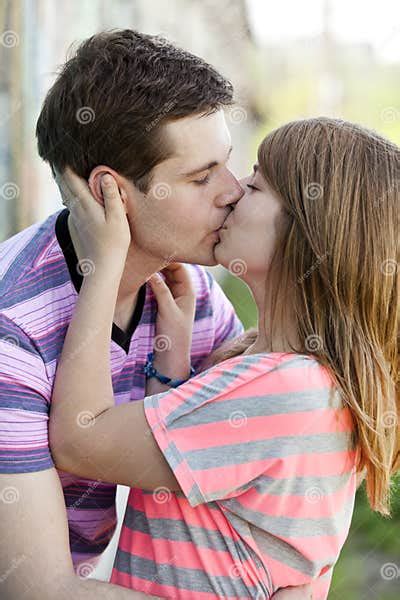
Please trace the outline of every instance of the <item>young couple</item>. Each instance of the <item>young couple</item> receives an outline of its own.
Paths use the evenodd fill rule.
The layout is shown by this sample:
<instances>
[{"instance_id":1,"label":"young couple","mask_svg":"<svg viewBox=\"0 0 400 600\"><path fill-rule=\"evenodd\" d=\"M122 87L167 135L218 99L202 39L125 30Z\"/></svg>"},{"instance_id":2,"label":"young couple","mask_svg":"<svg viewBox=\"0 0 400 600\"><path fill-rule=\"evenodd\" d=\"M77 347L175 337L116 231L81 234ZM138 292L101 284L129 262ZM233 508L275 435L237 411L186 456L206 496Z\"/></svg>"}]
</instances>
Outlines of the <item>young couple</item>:
<instances>
[{"instance_id":1,"label":"young couple","mask_svg":"<svg viewBox=\"0 0 400 600\"><path fill-rule=\"evenodd\" d=\"M37 126L40 155L51 164L67 208L1 244L2 279L0 412L3 423L0 443L3 528L2 571L14 557L23 557L2 583L6 597L48 598L73 592L76 598L139 598L148 595L181 599L246 598L326 598L334 566L350 527L357 481L364 476L371 509L389 514L390 477L399 467L397 385L398 283L398 216L400 148L358 125L324 117L294 122L281 127L261 141L254 173L239 183L227 167L231 146L223 109L233 101L231 85L202 60L163 41L129 30L99 34L86 41L66 64L46 99ZM228 300L212 277L200 266L220 264L237 273L250 287L258 308L258 329L244 334ZM131 488L110 584L80 578L104 549L115 528L115 486L118 482Z\"/></svg>"}]
</instances>

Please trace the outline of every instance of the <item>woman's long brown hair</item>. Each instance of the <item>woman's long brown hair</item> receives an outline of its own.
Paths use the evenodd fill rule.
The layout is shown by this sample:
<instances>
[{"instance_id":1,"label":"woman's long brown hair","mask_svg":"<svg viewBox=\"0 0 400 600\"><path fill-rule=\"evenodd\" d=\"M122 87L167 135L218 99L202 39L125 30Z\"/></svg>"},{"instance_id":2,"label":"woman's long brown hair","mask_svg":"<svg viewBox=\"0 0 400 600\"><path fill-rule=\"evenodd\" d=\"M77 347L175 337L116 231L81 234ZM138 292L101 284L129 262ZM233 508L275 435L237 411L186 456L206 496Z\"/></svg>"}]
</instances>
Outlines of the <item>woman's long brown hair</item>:
<instances>
[{"instance_id":1,"label":"woman's long brown hair","mask_svg":"<svg viewBox=\"0 0 400 600\"><path fill-rule=\"evenodd\" d=\"M260 145L258 153L259 168L263 176L282 201L286 217L268 275L268 286L272 294L272 321L267 325L272 328L284 322L289 308L297 324L300 347L293 347L293 352L314 355L331 373L353 415L356 441L359 448L358 470L366 473L366 489L371 509L390 516L390 477L400 468L398 370L399 285L398 270L399 258L400 148L374 132L352 123L330 118L315 118L291 122L270 133ZM253 329L232 344L215 353L211 359L213 364L242 353L255 339L257 332Z\"/></svg>"}]
</instances>

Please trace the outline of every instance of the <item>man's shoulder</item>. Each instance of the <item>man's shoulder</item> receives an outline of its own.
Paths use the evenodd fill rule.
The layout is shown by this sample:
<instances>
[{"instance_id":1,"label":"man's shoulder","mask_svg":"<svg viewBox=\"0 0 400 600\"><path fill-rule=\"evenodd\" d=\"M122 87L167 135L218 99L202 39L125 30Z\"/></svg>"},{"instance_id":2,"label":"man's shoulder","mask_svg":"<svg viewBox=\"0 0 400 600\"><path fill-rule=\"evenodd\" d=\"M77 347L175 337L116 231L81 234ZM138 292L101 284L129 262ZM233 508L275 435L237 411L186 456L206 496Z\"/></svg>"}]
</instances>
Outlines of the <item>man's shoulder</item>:
<instances>
[{"instance_id":1,"label":"man's shoulder","mask_svg":"<svg viewBox=\"0 0 400 600\"><path fill-rule=\"evenodd\" d=\"M44 220L34 223L0 243L0 267L1 297L3 298L19 281L28 279L34 269L40 268L46 260L48 253L54 245L55 237L55 221L60 211L52 214Z\"/></svg>"}]
</instances>

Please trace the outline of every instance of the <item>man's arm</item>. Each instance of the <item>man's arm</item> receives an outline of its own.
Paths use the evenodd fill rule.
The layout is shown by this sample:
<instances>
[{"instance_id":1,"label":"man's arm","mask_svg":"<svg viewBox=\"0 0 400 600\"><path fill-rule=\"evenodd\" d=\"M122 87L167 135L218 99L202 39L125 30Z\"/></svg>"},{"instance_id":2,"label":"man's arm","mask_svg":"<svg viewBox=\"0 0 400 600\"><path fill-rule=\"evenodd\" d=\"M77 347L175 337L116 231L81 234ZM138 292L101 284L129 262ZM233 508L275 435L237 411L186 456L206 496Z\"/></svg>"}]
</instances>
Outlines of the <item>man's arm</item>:
<instances>
[{"instance_id":1,"label":"man's arm","mask_svg":"<svg viewBox=\"0 0 400 600\"><path fill-rule=\"evenodd\" d=\"M0 474L0 529L1 533L0 560L0 597L4 600L66 600L97 600L101 598L108 600L131 600L154 597L112 584L91 579L82 579L74 573L70 551L66 510L60 481L55 468L53 468L33 473Z\"/></svg>"}]
</instances>

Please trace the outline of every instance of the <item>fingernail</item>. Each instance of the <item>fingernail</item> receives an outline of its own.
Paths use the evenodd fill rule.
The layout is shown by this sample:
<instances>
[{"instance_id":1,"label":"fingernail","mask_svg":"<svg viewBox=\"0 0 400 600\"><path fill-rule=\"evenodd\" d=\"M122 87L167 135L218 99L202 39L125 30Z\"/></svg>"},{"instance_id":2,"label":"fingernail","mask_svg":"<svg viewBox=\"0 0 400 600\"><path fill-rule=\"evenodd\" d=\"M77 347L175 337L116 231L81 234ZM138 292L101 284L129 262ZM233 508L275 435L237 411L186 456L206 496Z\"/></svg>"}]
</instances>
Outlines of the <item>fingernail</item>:
<instances>
[{"instance_id":1,"label":"fingernail","mask_svg":"<svg viewBox=\"0 0 400 600\"><path fill-rule=\"evenodd\" d=\"M108 185L112 183L112 179L111 175L107 174L106 174L102 176L101 182L106 185Z\"/></svg>"}]
</instances>

